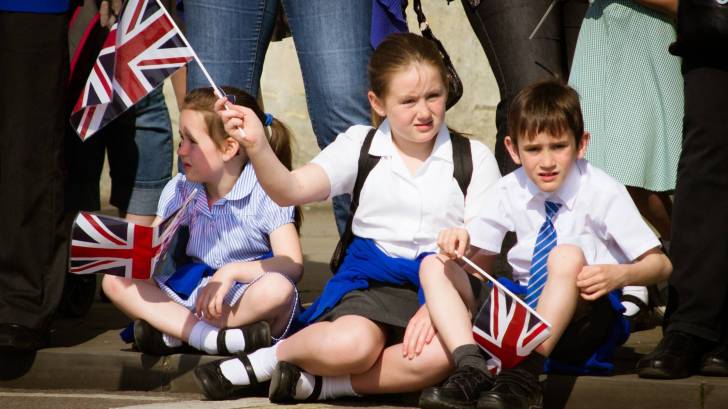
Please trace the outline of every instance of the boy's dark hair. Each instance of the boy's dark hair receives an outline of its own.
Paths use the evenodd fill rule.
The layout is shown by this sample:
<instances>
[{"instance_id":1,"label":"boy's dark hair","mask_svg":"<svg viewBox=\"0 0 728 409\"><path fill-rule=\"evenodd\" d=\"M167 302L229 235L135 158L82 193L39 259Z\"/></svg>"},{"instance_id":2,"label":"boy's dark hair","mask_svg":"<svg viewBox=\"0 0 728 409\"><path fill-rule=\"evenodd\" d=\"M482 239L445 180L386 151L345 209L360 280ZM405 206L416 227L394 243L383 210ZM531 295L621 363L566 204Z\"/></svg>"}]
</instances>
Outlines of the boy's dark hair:
<instances>
[{"instance_id":1,"label":"boy's dark hair","mask_svg":"<svg viewBox=\"0 0 728 409\"><path fill-rule=\"evenodd\" d=\"M562 81L554 79L535 83L525 88L519 92L511 103L508 114L508 134L513 142L517 147L519 138L525 137L531 140L538 134L543 132L552 135L558 135L566 131L573 135L578 146L584 132L583 118L580 106L578 93Z\"/></svg>"}]
</instances>

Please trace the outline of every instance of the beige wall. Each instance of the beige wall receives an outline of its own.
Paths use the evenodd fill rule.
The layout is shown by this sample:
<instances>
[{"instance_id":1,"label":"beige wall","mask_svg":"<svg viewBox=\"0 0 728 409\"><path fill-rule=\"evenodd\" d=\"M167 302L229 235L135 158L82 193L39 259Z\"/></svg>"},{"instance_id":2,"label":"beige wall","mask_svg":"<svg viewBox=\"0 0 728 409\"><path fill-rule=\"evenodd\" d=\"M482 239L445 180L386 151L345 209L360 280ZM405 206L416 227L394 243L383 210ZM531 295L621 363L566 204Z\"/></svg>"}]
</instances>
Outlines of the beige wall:
<instances>
[{"instance_id":1,"label":"beige wall","mask_svg":"<svg viewBox=\"0 0 728 409\"><path fill-rule=\"evenodd\" d=\"M494 144L495 132L495 107L499 100L498 92L496 83L483 51L467 20L459 0L447 5L445 1L425 1L424 9L434 33L441 40L448 51L464 85L464 94L460 102L447 112L447 122L453 128L470 134L475 138L482 141L492 149ZM292 39L288 38L280 42L272 43L267 54L262 79L262 93L266 110L286 122L293 130L296 141L295 157L294 162L298 166L310 160L318 151L307 111L302 79ZM176 139L177 108L168 81L165 86L168 105L172 114ZM410 7L407 12L410 31L418 32L416 18ZM108 172L104 172L104 187L108 186ZM104 191L108 196L108 187Z\"/></svg>"}]
</instances>

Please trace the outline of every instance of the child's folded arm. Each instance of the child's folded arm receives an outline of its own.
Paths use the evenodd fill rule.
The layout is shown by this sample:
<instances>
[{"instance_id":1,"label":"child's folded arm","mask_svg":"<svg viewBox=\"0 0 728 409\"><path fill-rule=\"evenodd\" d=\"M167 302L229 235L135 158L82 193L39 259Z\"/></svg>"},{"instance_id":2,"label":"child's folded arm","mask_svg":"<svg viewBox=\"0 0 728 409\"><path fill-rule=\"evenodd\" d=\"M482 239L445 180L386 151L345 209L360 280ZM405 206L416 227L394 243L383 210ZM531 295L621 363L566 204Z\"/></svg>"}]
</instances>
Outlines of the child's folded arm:
<instances>
[{"instance_id":1,"label":"child's folded arm","mask_svg":"<svg viewBox=\"0 0 728 409\"><path fill-rule=\"evenodd\" d=\"M657 248L653 248L636 259L633 263L625 264L608 264L585 266L577 276L577 285L583 298L587 300L595 300L616 289L632 285L648 285L667 280L672 270L671 261Z\"/></svg>"}]
</instances>

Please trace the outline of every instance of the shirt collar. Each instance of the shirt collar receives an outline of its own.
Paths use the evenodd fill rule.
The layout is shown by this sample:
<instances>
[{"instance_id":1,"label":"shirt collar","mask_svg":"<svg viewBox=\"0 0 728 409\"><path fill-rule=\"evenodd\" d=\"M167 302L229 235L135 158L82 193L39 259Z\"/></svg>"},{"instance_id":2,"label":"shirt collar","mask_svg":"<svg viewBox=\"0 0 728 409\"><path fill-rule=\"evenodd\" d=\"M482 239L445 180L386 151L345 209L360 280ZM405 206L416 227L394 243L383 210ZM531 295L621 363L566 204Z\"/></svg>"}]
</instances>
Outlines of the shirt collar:
<instances>
[{"instance_id":1,"label":"shirt collar","mask_svg":"<svg viewBox=\"0 0 728 409\"><path fill-rule=\"evenodd\" d=\"M560 203L564 205L570 210L572 210L580 189L582 176L586 172L586 160L577 160L561 186L554 192L550 193L542 192L526 175L522 168L518 168L516 176L520 184L525 186L528 197L526 200L528 203L536 201L541 202L548 200Z\"/></svg>"},{"instance_id":2,"label":"shirt collar","mask_svg":"<svg viewBox=\"0 0 728 409\"><path fill-rule=\"evenodd\" d=\"M370 154L376 156L392 156L396 150L392 138L391 128L386 118L380 125L376 132L369 150ZM452 163L452 145L450 139L450 134L447 126L443 123L437 135L430 158L442 159Z\"/></svg>"},{"instance_id":3,"label":"shirt collar","mask_svg":"<svg viewBox=\"0 0 728 409\"><path fill-rule=\"evenodd\" d=\"M250 195L258 181L252 164L248 161L245 165L241 173L231 191L226 194L224 198L226 200L240 200Z\"/></svg>"}]
</instances>

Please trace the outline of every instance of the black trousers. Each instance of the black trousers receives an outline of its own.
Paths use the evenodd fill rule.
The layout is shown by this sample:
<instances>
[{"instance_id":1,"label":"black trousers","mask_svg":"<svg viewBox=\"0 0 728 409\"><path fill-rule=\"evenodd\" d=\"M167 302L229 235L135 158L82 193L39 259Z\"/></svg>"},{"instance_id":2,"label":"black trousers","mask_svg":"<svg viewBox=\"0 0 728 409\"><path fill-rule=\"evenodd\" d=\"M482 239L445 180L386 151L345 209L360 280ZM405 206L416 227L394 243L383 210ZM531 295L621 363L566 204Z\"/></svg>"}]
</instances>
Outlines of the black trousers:
<instances>
[{"instance_id":1,"label":"black trousers","mask_svg":"<svg viewBox=\"0 0 728 409\"><path fill-rule=\"evenodd\" d=\"M671 254L674 268L670 281L670 292L667 315L667 331L678 330L692 334L711 341L728 341L728 125L725 118L728 113L728 62L716 63L701 63L687 56L683 61L685 100L684 135L683 148L678 167L677 183L674 197Z\"/></svg>"},{"instance_id":2,"label":"black trousers","mask_svg":"<svg viewBox=\"0 0 728 409\"><path fill-rule=\"evenodd\" d=\"M485 52L498 84L501 99L496 110L496 124L497 130L495 156L503 175L517 168L505 149L504 141L507 131L507 113L510 102L519 91L536 81L557 77L567 80L579 30L588 5L587 0L576 0L558 1L532 39L528 39L553 0L481 0L477 7L472 7L469 0L462 0L463 6L471 25Z\"/></svg>"},{"instance_id":3,"label":"black trousers","mask_svg":"<svg viewBox=\"0 0 728 409\"><path fill-rule=\"evenodd\" d=\"M67 125L65 88L68 74L67 15L0 12L0 277L0 323L15 323L36 329L46 329L61 297L67 264L69 227L64 216L64 175L62 169L62 150L64 133Z\"/></svg>"}]
</instances>

